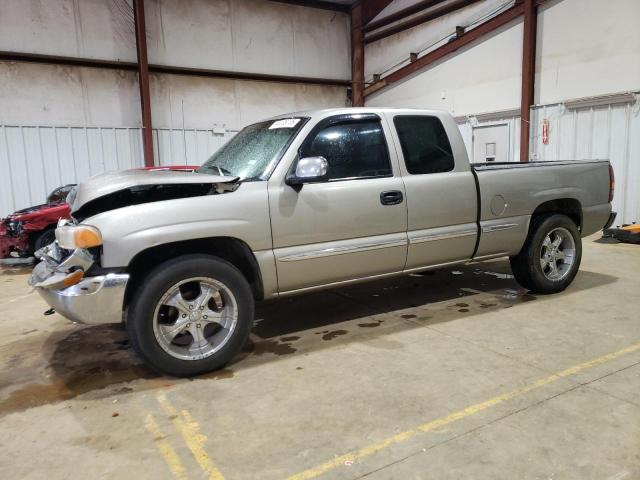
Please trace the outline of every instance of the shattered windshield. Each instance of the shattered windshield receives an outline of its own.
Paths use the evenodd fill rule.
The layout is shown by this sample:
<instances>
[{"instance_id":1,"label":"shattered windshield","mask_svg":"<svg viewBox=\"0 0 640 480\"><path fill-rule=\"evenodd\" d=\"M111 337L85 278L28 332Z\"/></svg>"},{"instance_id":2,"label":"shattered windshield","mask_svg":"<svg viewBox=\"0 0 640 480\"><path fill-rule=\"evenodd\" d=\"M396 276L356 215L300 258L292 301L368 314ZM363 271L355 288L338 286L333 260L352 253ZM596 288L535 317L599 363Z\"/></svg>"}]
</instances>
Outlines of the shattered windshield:
<instances>
[{"instance_id":1,"label":"shattered windshield","mask_svg":"<svg viewBox=\"0 0 640 480\"><path fill-rule=\"evenodd\" d=\"M208 174L235 176L239 177L243 180L263 180L268 177L292 140L305 122L304 118L288 118L284 119L267 121L247 126L208 159L197 172Z\"/></svg>"}]
</instances>

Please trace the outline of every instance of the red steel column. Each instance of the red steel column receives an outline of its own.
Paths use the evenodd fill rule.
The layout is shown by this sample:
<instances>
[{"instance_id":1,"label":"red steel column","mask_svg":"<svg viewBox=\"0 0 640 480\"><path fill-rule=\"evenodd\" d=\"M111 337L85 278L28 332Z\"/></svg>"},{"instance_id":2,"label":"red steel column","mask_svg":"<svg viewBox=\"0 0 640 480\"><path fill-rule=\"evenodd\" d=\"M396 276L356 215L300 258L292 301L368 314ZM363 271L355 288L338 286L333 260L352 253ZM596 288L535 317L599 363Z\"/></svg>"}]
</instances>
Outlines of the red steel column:
<instances>
[{"instance_id":1,"label":"red steel column","mask_svg":"<svg viewBox=\"0 0 640 480\"><path fill-rule=\"evenodd\" d=\"M350 14L351 22L351 49L352 71L352 79L351 83L352 91L352 106L356 107L360 107L364 106L364 48L362 24L362 8L359 2L351 10Z\"/></svg>"},{"instance_id":2,"label":"red steel column","mask_svg":"<svg viewBox=\"0 0 640 480\"><path fill-rule=\"evenodd\" d=\"M144 9L144 0L134 0L133 4L137 55L137 65L140 91L142 122L143 145L145 166L154 166L154 159L150 97L149 74L146 38L146 31Z\"/></svg>"},{"instance_id":3,"label":"red steel column","mask_svg":"<svg viewBox=\"0 0 640 480\"><path fill-rule=\"evenodd\" d=\"M520 162L529 162L530 142L530 108L534 103L535 71L536 49L537 11L536 0L524 0L523 44L522 67L521 105L520 112L521 119L520 154Z\"/></svg>"}]
</instances>

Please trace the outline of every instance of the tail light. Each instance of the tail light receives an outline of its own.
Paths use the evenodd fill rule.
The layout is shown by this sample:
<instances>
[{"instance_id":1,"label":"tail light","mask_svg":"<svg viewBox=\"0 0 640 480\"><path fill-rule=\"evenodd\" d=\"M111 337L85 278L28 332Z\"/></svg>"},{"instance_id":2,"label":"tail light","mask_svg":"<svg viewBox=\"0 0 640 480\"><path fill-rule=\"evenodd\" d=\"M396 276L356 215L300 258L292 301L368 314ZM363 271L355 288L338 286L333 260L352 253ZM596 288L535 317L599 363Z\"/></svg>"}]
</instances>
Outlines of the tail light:
<instances>
[{"instance_id":1,"label":"tail light","mask_svg":"<svg viewBox=\"0 0 640 480\"><path fill-rule=\"evenodd\" d=\"M610 181L609 192L609 202L610 204L613 200L614 196L615 184L615 177L613 168L610 163L609 166L609 177Z\"/></svg>"}]
</instances>

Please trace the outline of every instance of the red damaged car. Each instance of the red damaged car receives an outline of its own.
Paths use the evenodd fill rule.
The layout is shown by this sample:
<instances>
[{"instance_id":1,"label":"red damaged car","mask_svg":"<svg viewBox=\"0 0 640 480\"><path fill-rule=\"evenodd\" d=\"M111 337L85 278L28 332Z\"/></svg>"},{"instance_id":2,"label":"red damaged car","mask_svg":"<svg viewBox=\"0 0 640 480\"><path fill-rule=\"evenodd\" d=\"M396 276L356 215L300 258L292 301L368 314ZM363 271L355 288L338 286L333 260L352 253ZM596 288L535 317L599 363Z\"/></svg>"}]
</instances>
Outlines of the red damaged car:
<instances>
[{"instance_id":1,"label":"red damaged car","mask_svg":"<svg viewBox=\"0 0 640 480\"><path fill-rule=\"evenodd\" d=\"M0 259L9 257L13 254L20 257L32 256L34 252L55 240L55 228L59 219L64 218L70 218L70 206L65 201L67 196L75 184L70 184L56 188L47 198L46 203L17 211L5 218L0 220ZM159 166L157 167L145 167L144 170L170 170L191 172L197 170L199 166Z\"/></svg>"}]
</instances>

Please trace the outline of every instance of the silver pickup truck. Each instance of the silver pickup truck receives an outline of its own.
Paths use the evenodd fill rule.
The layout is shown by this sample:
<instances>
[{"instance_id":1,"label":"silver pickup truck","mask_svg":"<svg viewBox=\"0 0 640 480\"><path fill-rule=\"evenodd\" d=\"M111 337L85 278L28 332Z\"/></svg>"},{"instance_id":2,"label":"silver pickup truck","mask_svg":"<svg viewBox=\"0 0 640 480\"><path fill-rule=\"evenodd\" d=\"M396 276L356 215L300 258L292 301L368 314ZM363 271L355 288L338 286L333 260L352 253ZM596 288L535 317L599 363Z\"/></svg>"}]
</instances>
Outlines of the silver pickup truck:
<instances>
[{"instance_id":1,"label":"silver pickup truck","mask_svg":"<svg viewBox=\"0 0 640 480\"><path fill-rule=\"evenodd\" d=\"M581 259L581 238L611 224L612 218L613 175L608 161L578 161L470 165L459 130L450 114L431 110L350 108L321 110L284 115L245 127L195 173L134 170L102 174L80 184L71 195L73 221L61 221L56 231L56 241L39 252L40 261L30 281L51 307L70 320L90 324L124 321L134 349L153 368L174 375L192 375L220 368L242 348L253 324L254 302L352 283L468 262L508 256L517 282L536 293L552 293L564 290L575 278Z\"/></svg>"}]
</instances>

